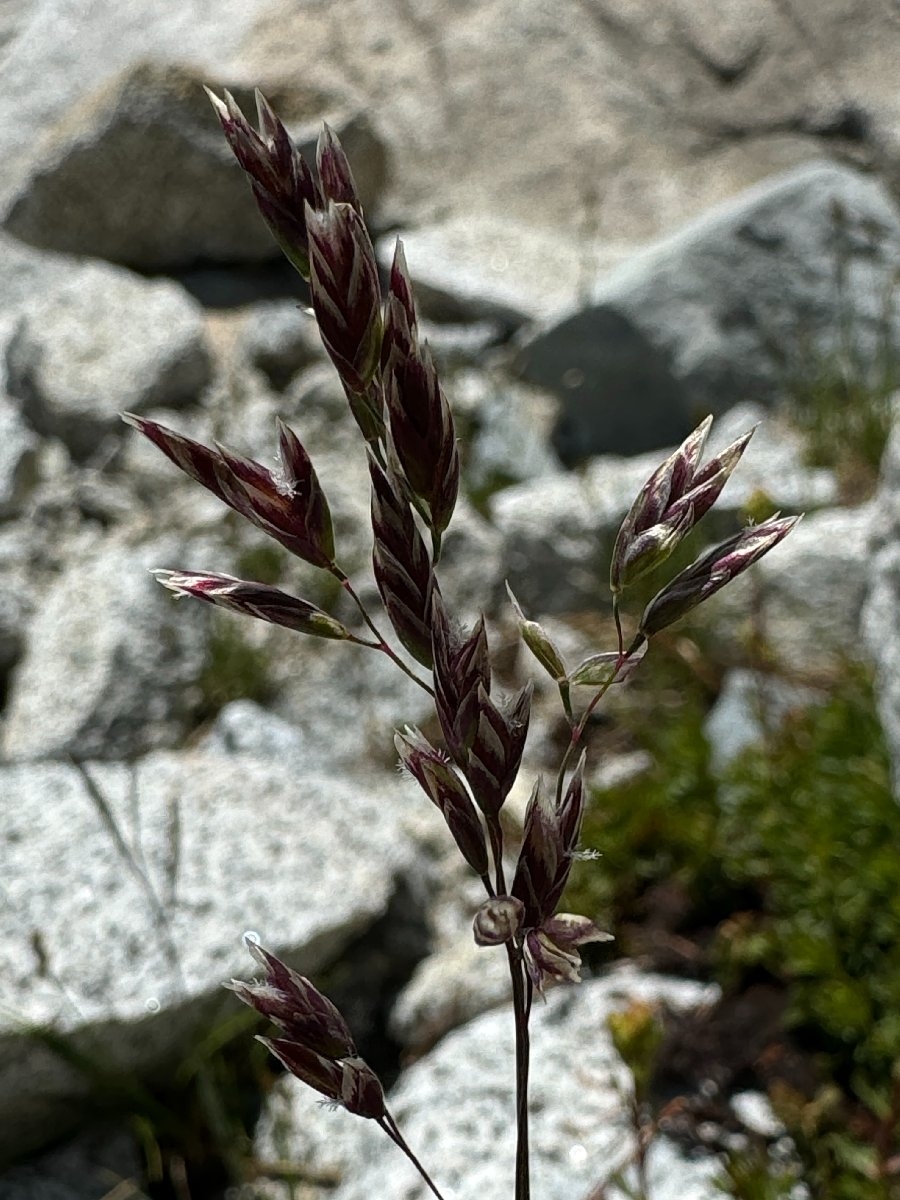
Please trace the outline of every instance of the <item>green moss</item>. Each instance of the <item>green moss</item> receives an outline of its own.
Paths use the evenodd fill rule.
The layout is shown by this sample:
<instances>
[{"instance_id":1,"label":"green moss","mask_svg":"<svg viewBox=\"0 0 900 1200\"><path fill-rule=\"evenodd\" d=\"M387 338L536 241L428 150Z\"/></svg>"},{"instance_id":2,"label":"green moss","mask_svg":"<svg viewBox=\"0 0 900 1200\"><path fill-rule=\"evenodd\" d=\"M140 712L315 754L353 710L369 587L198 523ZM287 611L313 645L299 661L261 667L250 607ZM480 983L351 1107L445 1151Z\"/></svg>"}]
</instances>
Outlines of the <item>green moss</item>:
<instances>
[{"instance_id":1,"label":"green moss","mask_svg":"<svg viewBox=\"0 0 900 1200\"><path fill-rule=\"evenodd\" d=\"M600 851L600 861L575 862L563 908L594 915L619 933L618 951L628 953L628 940L622 938L621 926L639 918L643 897L655 883L675 881L717 912L722 906L722 875L710 854L719 816L715 782L710 772L702 725L710 700L705 683L692 672L688 663L662 640L652 650L623 695L616 716L629 746L650 752L652 764L647 772L609 791L595 793L584 817L582 845Z\"/></svg>"},{"instance_id":2,"label":"green moss","mask_svg":"<svg viewBox=\"0 0 900 1200\"><path fill-rule=\"evenodd\" d=\"M212 628L207 659L200 680L202 700L200 717L204 720L210 719L230 702L239 699L248 699L264 704L272 698L273 689L270 678L269 656L263 648L254 645L248 640L243 619L216 612L212 616Z\"/></svg>"},{"instance_id":3,"label":"green moss","mask_svg":"<svg viewBox=\"0 0 900 1200\"><path fill-rule=\"evenodd\" d=\"M143 1153L143 1178L139 1179L140 1195L156 1200L169 1200L182 1196L218 1195L243 1183L252 1173L252 1135L265 1097L276 1079L267 1050L248 1035L262 1026L257 1013L234 1007L225 1015L200 1021L190 1055L179 1063L160 1064L156 1077L148 1078L127 1071L107 1057L105 1047L85 1033L75 1037L47 1028L34 1028L29 1035L87 1081L91 1097L83 1102L97 1122L112 1120L130 1128Z\"/></svg>"},{"instance_id":4,"label":"green moss","mask_svg":"<svg viewBox=\"0 0 900 1200\"><path fill-rule=\"evenodd\" d=\"M891 793L889 758L865 672L848 667L829 702L781 725L767 743L742 754L721 781L712 778L702 726L707 701L702 688L669 662L651 683L663 706L640 708L632 736L653 753L653 766L643 777L593 797L585 822L585 844L601 851L600 863L578 863L564 906L609 920L628 953L630 932L646 921L654 884L677 885L683 908L673 927L696 942L705 968L727 988L737 989L761 975L784 986L788 997L787 1023L796 1044L811 1056L824 1083L817 1098L782 1091L775 1099L804 1160L804 1178L814 1194L840 1200L882 1200L900 1195L900 1185L879 1176L880 1166L900 1149L900 807ZM783 1181L768 1185L755 1164L736 1160L730 1165L732 1194L740 1198L779 1196ZM679 703L664 703L674 690Z\"/></svg>"},{"instance_id":5,"label":"green moss","mask_svg":"<svg viewBox=\"0 0 900 1200\"><path fill-rule=\"evenodd\" d=\"M750 1150L741 1153L733 1152L727 1156L722 1169L722 1174L716 1182L723 1195L731 1197L735 1200L791 1200L799 1194L795 1191L796 1173L789 1167L781 1167L774 1165L764 1147L755 1146Z\"/></svg>"},{"instance_id":6,"label":"green moss","mask_svg":"<svg viewBox=\"0 0 900 1200\"><path fill-rule=\"evenodd\" d=\"M792 381L789 391L788 414L806 439L806 461L809 466L830 468L835 471L846 499L861 499L871 494L877 482L879 466L891 428L891 397L900 382L900 369L893 363L874 379L871 373L848 372L838 360L822 362Z\"/></svg>"},{"instance_id":7,"label":"green moss","mask_svg":"<svg viewBox=\"0 0 900 1200\"><path fill-rule=\"evenodd\" d=\"M747 752L730 772L723 786L719 844L724 873L733 883L757 889L763 901L758 920L738 936L735 948L724 938L719 950L726 964L736 949L745 962L757 961L791 984L791 1019L828 1052L834 1069L843 1078L880 1086L889 1078L891 1062L900 1058L900 859L900 808L891 794L889 758L868 682L859 671L848 673L831 702L809 712L765 746ZM752 953L740 944L748 935L757 937Z\"/></svg>"},{"instance_id":8,"label":"green moss","mask_svg":"<svg viewBox=\"0 0 900 1200\"><path fill-rule=\"evenodd\" d=\"M876 279L871 269L879 256L885 261L890 257L880 245L883 236L868 222L859 219L839 202L833 203L831 217L832 264L834 317L830 330L798 329L790 345L770 345L774 358L781 366L790 415L806 436L808 464L835 469L847 503L864 498L874 489L882 456L891 425L891 396L900 383L900 371L895 338L896 275L889 267ZM878 310L874 320L861 321L857 295L863 287L878 298ZM863 264L859 255L860 246L869 243L880 252Z\"/></svg>"},{"instance_id":9,"label":"green moss","mask_svg":"<svg viewBox=\"0 0 900 1200\"><path fill-rule=\"evenodd\" d=\"M797 1041L814 1053L827 1084L815 1103L798 1096L782 1096L781 1108L806 1163L806 1178L814 1194L841 1200L885 1200L900 1196L900 1184L881 1177L881 1165L900 1149L900 1092L897 1081L900 1062L900 809L891 792L889 759L868 680L858 671L849 671L830 702L782 730L770 745L747 752L731 771L722 790L722 818L718 842L725 874L736 884L755 887L761 898L760 910L743 923L721 927L715 954L723 977L761 967L788 985L788 1019Z\"/></svg>"},{"instance_id":10,"label":"green moss","mask_svg":"<svg viewBox=\"0 0 900 1200\"><path fill-rule=\"evenodd\" d=\"M236 565L237 574L240 578L270 585L278 585L281 581L288 556L286 551L280 546L272 542L259 541L258 543L241 551L237 556Z\"/></svg>"}]
</instances>

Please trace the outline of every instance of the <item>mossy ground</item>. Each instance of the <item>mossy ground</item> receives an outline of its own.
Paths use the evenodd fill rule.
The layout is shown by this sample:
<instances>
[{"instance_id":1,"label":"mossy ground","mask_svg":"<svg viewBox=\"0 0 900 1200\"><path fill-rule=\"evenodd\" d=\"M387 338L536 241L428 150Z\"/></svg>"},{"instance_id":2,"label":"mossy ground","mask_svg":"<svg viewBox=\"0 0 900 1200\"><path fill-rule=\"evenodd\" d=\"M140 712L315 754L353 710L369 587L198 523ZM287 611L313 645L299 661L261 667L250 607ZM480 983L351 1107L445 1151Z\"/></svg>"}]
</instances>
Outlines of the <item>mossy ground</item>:
<instances>
[{"instance_id":1,"label":"mossy ground","mask_svg":"<svg viewBox=\"0 0 900 1200\"><path fill-rule=\"evenodd\" d=\"M810 1194L839 1200L883 1200L900 1195L897 1157L900 1142L900 809L891 792L888 754L878 721L870 682L862 668L850 666L835 680L829 700L784 722L715 779L702 727L709 691L676 653L647 659L644 685L656 698L655 708L642 707L637 690L621 717L634 744L651 751L653 766L639 778L594 796L585 822L583 843L602 852L602 860L577 864L564 907L594 915L618 933L618 951L661 967L719 980L731 1001L756 987L783 996L782 1014L755 1071L742 1066L740 1084L765 1087L798 1146ZM745 1200L788 1194L788 1181L761 1176L760 1162L748 1158L729 1167L730 1194Z\"/></svg>"}]
</instances>

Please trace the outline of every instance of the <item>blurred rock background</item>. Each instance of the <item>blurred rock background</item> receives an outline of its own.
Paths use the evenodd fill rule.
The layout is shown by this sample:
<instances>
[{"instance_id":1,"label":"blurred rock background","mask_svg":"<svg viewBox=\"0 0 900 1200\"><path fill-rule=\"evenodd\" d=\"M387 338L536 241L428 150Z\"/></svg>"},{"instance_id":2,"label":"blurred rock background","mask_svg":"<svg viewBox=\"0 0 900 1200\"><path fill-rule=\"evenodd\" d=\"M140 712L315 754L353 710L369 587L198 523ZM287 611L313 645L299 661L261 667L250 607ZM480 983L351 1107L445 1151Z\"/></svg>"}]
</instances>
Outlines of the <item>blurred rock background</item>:
<instances>
[{"instance_id":1,"label":"blurred rock background","mask_svg":"<svg viewBox=\"0 0 900 1200\"><path fill-rule=\"evenodd\" d=\"M900 10L889 0L456 0L115 0L1 0L0 25L0 1138L1 1200L421 1197L421 1187L343 1113L326 1113L274 1072L221 982L250 969L240 936L250 930L342 1003L370 1061L397 1085L396 1109L451 1200L512 1191L511 1042L502 960L469 941L477 889L456 862L440 820L394 772L393 726L429 720L420 692L365 650L317 643L172 600L147 573L153 567L208 569L279 583L347 619L342 597L191 484L117 418L124 408L272 462L276 414L289 422L312 454L334 513L341 562L371 598L366 464L295 276L270 240L200 86L229 87L248 113L258 85L310 152L326 119L347 148L384 263L402 235L421 313L462 433L466 495L448 535L441 587L461 617L487 613L500 681L511 688L532 669L517 643L504 583L572 659L612 645L606 564L620 519L663 453L712 411L714 447L762 422L703 539L779 510L809 515L755 572L661 642L591 730L593 804L585 840L604 856L579 868L570 905L613 927L618 943L595 957L581 990L553 995L536 1018L535 1200L622 1197L633 1176L634 1138L650 1138L649 1198L900 1196L898 779L900 775L900 320L896 292L900 254ZM538 679L537 713L510 832L537 773L555 771L564 733L553 690ZM647 1012L661 1029L650 1064L609 1015ZM631 1098L641 1073L654 1079L635 1128Z\"/></svg>"}]
</instances>

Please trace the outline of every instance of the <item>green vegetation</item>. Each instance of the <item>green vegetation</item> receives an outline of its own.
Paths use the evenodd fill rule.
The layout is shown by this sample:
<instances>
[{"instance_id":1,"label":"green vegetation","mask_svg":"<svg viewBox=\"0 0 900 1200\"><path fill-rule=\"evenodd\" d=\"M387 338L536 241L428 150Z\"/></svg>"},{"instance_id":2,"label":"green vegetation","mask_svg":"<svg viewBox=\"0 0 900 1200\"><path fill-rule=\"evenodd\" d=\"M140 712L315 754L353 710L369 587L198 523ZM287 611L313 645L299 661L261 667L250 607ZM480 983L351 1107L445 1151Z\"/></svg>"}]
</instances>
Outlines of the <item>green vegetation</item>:
<instances>
[{"instance_id":1,"label":"green vegetation","mask_svg":"<svg viewBox=\"0 0 900 1200\"><path fill-rule=\"evenodd\" d=\"M843 496L847 501L862 500L872 493L877 483L878 469L891 428L891 398L900 383L900 367L889 361L883 364L875 378L859 369L849 369L846 363L841 358L821 362L817 369L805 371L802 378L791 384L788 409L791 419L806 438L806 461L809 466L830 468L836 472Z\"/></svg>"},{"instance_id":2,"label":"green vegetation","mask_svg":"<svg viewBox=\"0 0 900 1200\"><path fill-rule=\"evenodd\" d=\"M601 864L580 864L564 906L597 914L623 934L622 953L647 948L634 940L653 909L655 887L677 888L679 908L670 930L695 945L697 964L733 992L762 980L786 990L785 1032L817 1082L809 1095L783 1080L771 1081L770 1096L798 1146L811 1194L835 1200L892 1200L900 1195L900 810L891 793L888 758L868 681L861 670L848 667L828 702L779 727L762 745L743 754L719 781L713 779L701 727L708 696L683 669L679 689L676 659L670 657L652 686L680 700L632 727L631 736L654 754L654 766L639 778L596 797L585 823L584 844L602 850ZM732 1195L744 1200L780 1195L784 1181L761 1179L751 1160L730 1164Z\"/></svg>"},{"instance_id":3,"label":"green vegetation","mask_svg":"<svg viewBox=\"0 0 900 1200\"><path fill-rule=\"evenodd\" d=\"M239 578L275 586L280 585L289 556L283 548L275 543L262 541L241 550L237 555L236 572Z\"/></svg>"},{"instance_id":4,"label":"green vegetation","mask_svg":"<svg viewBox=\"0 0 900 1200\"><path fill-rule=\"evenodd\" d=\"M202 720L210 719L230 702L239 699L249 699L264 705L272 696L269 656L263 648L255 646L248 638L245 625L231 615L215 612L212 616L212 627L207 660L200 678L201 697L200 716Z\"/></svg>"},{"instance_id":5,"label":"green vegetation","mask_svg":"<svg viewBox=\"0 0 900 1200\"><path fill-rule=\"evenodd\" d=\"M734 1200L791 1200L799 1194L794 1190L797 1179L796 1171L788 1166L782 1168L775 1165L764 1147L756 1146L751 1150L743 1153L729 1155L724 1163L721 1177L717 1181L724 1197L730 1197Z\"/></svg>"},{"instance_id":6,"label":"green vegetation","mask_svg":"<svg viewBox=\"0 0 900 1200\"><path fill-rule=\"evenodd\" d=\"M891 426L891 397L900 385L900 368L894 344L896 277L888 275L881 281L881 309L874 329L861 329L856 298L851 294L852 286L879 287L874 281L851 280L853 266L849 249L854 239L877 240L876 232L858 224L840 204L834 204L832 221L835 246L834 279L837 319L830 338L831 348L823 352L820 344L800 330L788 361L782 348L772 348L783 364L790 417L807 439L807 464L835 469L846 502L860 501L872 493L877 482L879 466Z\"/></svg>"},{"instance_id":7,"label":"green vegetation","mask_svg":"<svg viewBox=\"0 0 900 1200\"><path fill-rule=\"evenodd\" d=\"M757 887L764 905L755 926L718 946L724 964L747 966L761 964L791 983L793 1024L816 1030L834 1065L849 1080L859 1080L869 1089L890 1081L890 1065L900 1057L900 943L900 854L900 810L891 795L888 758L869 689L858 675L848 677L829 704L806 715L766 747L749 751L729 774L722 790L721 854L724 873L733 883Z\"/></svg>"},{"instance_id":8,"label":"green vegetation","mask_svg":"<svg viewBox=\"0 0 900 1200\"><path fill-rule=\"evenodd\" d=\"M130 1187L126 1195L157 1200L187 1200L191 1197L218 1195L252 1177L251 1138L264 1094L270 1090L275 1079L266 1049L247 1035L262 1025L256 1014L242 1010L225 1015L211 1025L203 1017L187 1058L165 1071L161 1064L158 1082L140 1077L109 1061L104 1046L37 1027L30 1035L83 1076L89 1086L91 1115L99 1122L110 1120L129 1126L144 1156L143 1191Z\"/></svg>"}]
</instances>

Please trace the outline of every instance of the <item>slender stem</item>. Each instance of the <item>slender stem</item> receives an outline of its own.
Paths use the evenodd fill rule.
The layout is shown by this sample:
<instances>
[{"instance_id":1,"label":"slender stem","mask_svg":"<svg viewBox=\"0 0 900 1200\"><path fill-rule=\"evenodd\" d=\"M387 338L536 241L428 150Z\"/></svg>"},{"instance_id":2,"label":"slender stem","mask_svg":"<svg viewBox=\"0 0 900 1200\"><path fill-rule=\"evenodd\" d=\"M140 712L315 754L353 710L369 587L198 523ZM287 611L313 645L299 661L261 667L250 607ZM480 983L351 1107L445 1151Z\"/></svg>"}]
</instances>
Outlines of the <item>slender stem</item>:
<instances>
[{"instance_id":1,"label":"slender stem","mask_svg":"<svg viewBox=\"0 0 900 1200\"><path fill-rule=\"evenodd\" d=\"M377 639L376 643L363 642L359 643L384 652L394 662L397 667L420 687L433 697L434 693L432 688L404 663L384 638L372 620L362 601L354 589L348 577L336 566L332 566L331 572L350 596L360 612L365 623Z\"/></svg>"},{"instance_id":2,"label":"slender stem","mask_svg":"<svg viewBox=\"0 0 900 1200\"><path fill-rule=\"evenodd\" d=\"M624 642L619 604L619 593L613 593L612 601L615 624L617 633L618 645L618 650L620 657L624 657Z\"/></svg>"},{"instance_id":3,"label":"slender stem","mask_svg":"<svg viewBox=\"0 0 900 1200\"><path fill-rule=\"evenodd\" d=\"M440 1200L445 1200L440 1192L401 1134L396 1122L389 1112L386 1110L383 1118L376 1120L379 1125L405 1154L434 1195Z\"/></svg>"},{"instance_id":4,"label":"slender stem","mask_svg":"<svg viewBox=\"0 0 900 1200\"><path fill-rule=\"evenodd\" d=\"M650 1140L655 1132L645 1119L640 1105L635 1095L632 1099L632 1120L636 1139L635 1164L635 1169L637 1177L637 1200L650 1200L647 1155Z\"/></svg>"},{"instance_id":5,"label":"slender stem","mask_svg":"<svg viewBox=\"0 0 900 1200\"><path fill-rule=\"evenodd\" d=\"M569 743L563 756L557 776L556 785L556 800L558 806L561 801L563 787L566 773L579 746L587 724L591 714L609 689L617 680L622 669L627 663L632 654L639 648L644 639L637 636L627 650L620 650L619 659L608 681L599 688L586 707L577 722L573 725Z\"/></svg>"},{"instance_id":6,"label":"slender stem","mask_svg":"<svg viewBox=\"0 0 900 1200\"><path fill-rule=\"evenodd\" d=\"M521 946L506 943L512 983L516 1046L516 1126L517 1134L515 1180L515 1200L530 1200L530 1171L528 1105L528 1083L530 1056L529 1020L532 994L532 984L525 971Z\"/></svg>"},{"instance_id":7,"label":"slender stem","mask_svg":"<svg viewBox=\"0 0 900 1200\"><path fill-rule=\"evenodd\" d=\"M495 868L496 890L498 895L506 895L506 887L503 866L503 840L502 831L498 818L488 818L486 822Z\"/></svg>"},{"instance_id":8,"label":"slender stem","mask_svg":"<svg viewBox=\"0 0 900 1200\"><path fill-rule=\"evenodd\" d=\"M440 561L442 546L442 540L441 533L437 531L429 524L429 528L431 537L432 555L432 566L436 567Z\"/></svg>"}]
</instances>

